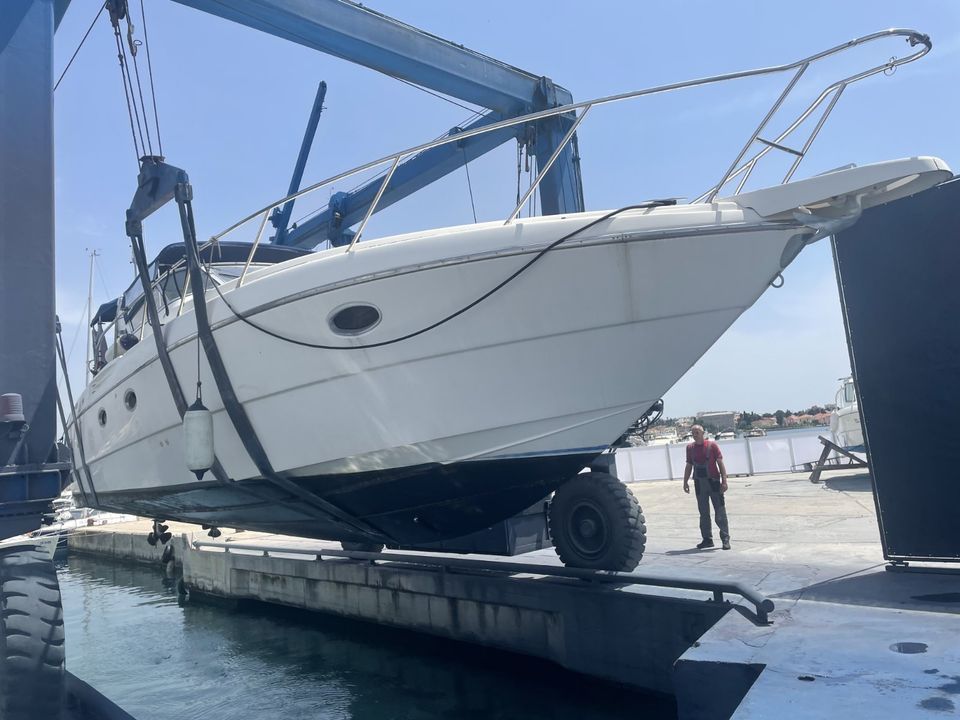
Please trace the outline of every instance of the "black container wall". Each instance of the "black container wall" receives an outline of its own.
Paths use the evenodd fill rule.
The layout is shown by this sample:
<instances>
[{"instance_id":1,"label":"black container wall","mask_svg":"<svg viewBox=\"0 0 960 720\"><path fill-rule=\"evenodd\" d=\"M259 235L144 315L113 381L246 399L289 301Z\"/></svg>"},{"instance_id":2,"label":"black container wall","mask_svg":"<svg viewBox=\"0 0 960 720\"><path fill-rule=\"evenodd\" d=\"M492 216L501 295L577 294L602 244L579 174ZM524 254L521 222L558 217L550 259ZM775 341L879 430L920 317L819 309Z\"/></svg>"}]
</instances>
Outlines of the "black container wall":
<instances>
[{"instance_id":1,"label":"black container wall","mask_svg":"<svg viewBox=\"0 0 960 720\"><path fill-rule=\"evenodd\" d=\"M883 548L887 559L960 560L960 322L957 317L960 299L960 182L954 180L914 196L868 210L856 225L835 237L833 247L861 416L870 463Z\"/></svg>"}]
</instances>

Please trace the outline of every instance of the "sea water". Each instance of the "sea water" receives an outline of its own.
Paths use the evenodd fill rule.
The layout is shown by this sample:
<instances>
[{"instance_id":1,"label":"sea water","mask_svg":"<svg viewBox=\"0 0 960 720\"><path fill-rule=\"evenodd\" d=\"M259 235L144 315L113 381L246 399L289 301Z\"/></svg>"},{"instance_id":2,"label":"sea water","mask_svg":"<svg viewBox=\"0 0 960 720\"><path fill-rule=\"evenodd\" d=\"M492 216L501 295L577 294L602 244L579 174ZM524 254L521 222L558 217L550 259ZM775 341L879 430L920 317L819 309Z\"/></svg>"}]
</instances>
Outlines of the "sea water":
<instances>
[{"instance_id":1,"label":"sea water","mask_svg":"<svg viewBox=\"0 0 960 720\"><path fill-rule=\"evenodd\" d=\"M653 720L676 717L671 698L645 695L585 678L533 659L378 626L259 604L241 609L183 600L177 595L175 578L165 576L159 567L128 565L82 556L72 556L58 567L65 616L67 669L140 720L209 719L423 720L438 719L609 720L642 717Z\"/></svg>"}]
</instances>

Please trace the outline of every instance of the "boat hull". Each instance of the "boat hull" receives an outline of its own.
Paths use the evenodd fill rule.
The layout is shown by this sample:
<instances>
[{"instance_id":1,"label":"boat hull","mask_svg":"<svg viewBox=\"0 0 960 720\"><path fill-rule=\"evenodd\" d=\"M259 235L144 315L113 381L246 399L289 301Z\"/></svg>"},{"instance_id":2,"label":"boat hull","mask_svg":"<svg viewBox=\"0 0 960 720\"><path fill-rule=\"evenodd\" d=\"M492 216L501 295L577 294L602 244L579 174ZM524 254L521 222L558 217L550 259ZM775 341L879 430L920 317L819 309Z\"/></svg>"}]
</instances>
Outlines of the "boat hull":
<instances>
[{"instance_id":1,"label":"boat hull","mask_svg":"<svg viewBox=\"0 0 960 720\"><path fill-rule=\"evenodd\" d=\"M836 439L837 444L846 449L862 452L865 448L864 437L858 407L858 403L854 402L853 404L838 408L831 414L830 423L832 431Z\"/></svg>"},{"instance_id":2,"label":"boat hull","mask_svg":"<svg viewBox=\"0 0 960 720\"><path fill-rule=\"evenodd\" d=\"M664 212L636 212L610 220L548 253L515 280L458 317L413 338L368 349L320 349L283 342L237 320L219 296L207 297L211 323L232 383L276 471L399 543L429 542L473 532L505 518L543 498L589 463L655 402L758 297L783 265L784 250L800 229L789 224L769 225L732 203ZM418 331L477 299L530 260L550 242L596 217L589 215L500 226L479 226L435 236L379 242L350 255L337 251L276 266L224 294L233 307L270 331L305 342L346 348L377 344ZM81 399L77 413L96 506L121 512L337 539L353 538L350 529L310 509L264 479L246 453L220 402L205 360L200 363L205 403L213 410L217 454L232 483L198 482L184 465L180 421L149 336L98 374ZM166 323L163 333L181 386L189 391L197 380L197 342L192 312ZM350 302L377 306L383 318L370 332L354 337L335 335L326 319Z\"/></svg>"},{"instance_id":3,"label":"boat hull","mask_svg":"<svg viewBox=\"0 0 960 720\"><path fill-rule=\"evenodd\" d=\"M513 516L544 498L593 459L593 454L568 455L475 461L449 464L432 464L361 473L296 478L296 483L310 494L331 503L381 531L392 546L426 543L461 536L487 527ZM145 516L299 536L360 541L369 539L345 526L313 511L301 501L284 495L264 479L252 479L226 486L210 481L147 490L99 492L100 505Z\"/></svg>"}]
</instances>

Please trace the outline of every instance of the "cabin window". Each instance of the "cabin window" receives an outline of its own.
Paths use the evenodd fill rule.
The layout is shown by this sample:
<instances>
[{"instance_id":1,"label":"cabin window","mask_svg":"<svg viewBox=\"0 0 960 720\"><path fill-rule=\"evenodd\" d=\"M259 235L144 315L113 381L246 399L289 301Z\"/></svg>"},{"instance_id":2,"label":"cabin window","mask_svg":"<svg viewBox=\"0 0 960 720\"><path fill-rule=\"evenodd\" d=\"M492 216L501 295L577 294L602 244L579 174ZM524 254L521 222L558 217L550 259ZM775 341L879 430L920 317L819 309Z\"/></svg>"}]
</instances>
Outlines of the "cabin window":
<instances>
[{"instance_id":1,"label":"cabin window","mask_svg":"<svg viewBox=\"0 0 960 720\"><path fill-rule=\"evenodd\" d=\"M381 319L380 311L374 306L367 304L353 304L338 309L330 316L329 323L332 330L338 334L345 335L355 335L368 331L377 325Z\"/></svg>"},{"instance_id":2,"label":"cabin window","mask_svg":"<svg viewBox=\"0 0 960 720\"><path fill-rule=\"evenodd\" d=\"M137 398L136 393L132 390L127 390L124 396L124 405L128 410L132 411L136 408L137 402Z\"/></svg>"},{"instance_id":3,"label":"cabin window","mask_svg":"<svg viewBox=\"0 0 960 720\"><path fill-rule=\"evenodd\" d=\"M107 419L107 415L105 410L101 408L98 413L98 421L101 426L105 426Z\"/></svg>"}]
</instances>

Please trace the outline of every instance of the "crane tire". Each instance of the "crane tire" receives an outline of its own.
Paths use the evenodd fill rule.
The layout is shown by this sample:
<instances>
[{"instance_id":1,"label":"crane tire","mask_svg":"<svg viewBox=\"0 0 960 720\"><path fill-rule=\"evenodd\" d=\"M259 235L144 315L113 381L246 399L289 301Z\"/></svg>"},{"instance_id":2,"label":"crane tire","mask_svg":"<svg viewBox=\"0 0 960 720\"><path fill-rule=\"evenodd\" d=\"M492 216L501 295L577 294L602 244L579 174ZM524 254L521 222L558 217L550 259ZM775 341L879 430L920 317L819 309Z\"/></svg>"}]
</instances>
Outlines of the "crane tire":
<instances>
[{"instance_id":1,"label":"crane tire","mask_svg":"<svg viewBox=\"0 0 960 720\"><path fill-rule=\"evenodd\" d=\"M579 474L559 487L550 503L547 518L550 537L562 562L570 567L625 572L631 572L637 567L644 552L646 540L646 528L644 516L635 496L618 478L603 472L589 472Z\"/></svg>"},{"instance_id":2,"label":"crane tire","mask_svg":"<svg viewBox=\"0 0 960 720\"><path fill-rule=\"evenodd\" d=\"M9 720L25 720L29 718L60 719L63 704L65 640L61 596L56 572L51 558L38 550L18 548L0 551L0 717Z\"/></svg>"}]
</instances>

